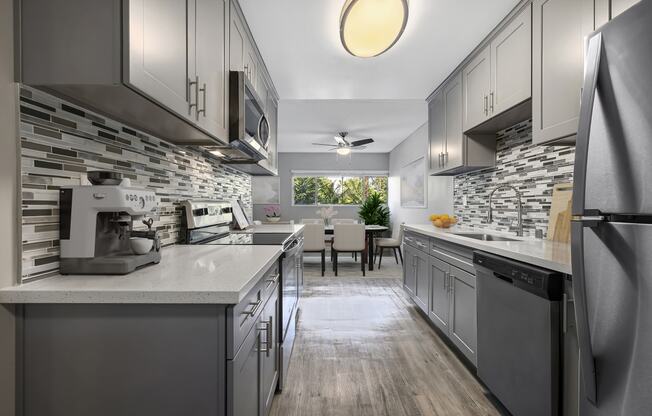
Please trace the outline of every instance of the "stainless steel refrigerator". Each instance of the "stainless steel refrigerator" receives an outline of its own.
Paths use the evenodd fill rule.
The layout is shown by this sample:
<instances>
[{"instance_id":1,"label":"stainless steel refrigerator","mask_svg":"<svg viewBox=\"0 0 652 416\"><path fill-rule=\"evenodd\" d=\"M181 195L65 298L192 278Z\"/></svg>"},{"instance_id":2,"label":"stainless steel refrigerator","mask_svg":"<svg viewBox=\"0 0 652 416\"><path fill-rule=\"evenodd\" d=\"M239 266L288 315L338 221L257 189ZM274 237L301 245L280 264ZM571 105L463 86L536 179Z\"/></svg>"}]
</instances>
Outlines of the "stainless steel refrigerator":
<instances>
[{"instance_id":1,"label":"stainless steel refrigerator","mask_svg":"<svg viewBox=\"0 0 652 416\"><path fill-rule=\"evenodd\" d=\"M581 365L580 416L652 415L652 0L644 0L592 34L588 41L576 153L572 232L572 268Z\"/></svg>"}]
</instances>

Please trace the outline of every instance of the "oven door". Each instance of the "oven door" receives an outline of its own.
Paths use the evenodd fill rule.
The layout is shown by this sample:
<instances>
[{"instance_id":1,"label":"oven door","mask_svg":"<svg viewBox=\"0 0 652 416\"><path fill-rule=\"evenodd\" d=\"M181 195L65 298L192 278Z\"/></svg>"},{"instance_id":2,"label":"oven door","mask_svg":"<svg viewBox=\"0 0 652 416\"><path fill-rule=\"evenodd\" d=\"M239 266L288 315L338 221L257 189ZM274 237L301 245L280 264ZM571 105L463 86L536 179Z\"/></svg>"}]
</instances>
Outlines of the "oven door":
<instances>
[{"instance_id":1,"label":"oven door","mask_svg":"<svg viewBox=\"0 0 652 416\"><path fill-rule=\"evenodd\" d=\"M282 274L281 278L282 284L281 315L281 341L285 340L288 328L292 325L291 318L294 310L298 301L299 279L301 263L301 259L303 250L303 240L297 238L290 246L284 254L282 258Z\"/></svg>"}]
</instances>

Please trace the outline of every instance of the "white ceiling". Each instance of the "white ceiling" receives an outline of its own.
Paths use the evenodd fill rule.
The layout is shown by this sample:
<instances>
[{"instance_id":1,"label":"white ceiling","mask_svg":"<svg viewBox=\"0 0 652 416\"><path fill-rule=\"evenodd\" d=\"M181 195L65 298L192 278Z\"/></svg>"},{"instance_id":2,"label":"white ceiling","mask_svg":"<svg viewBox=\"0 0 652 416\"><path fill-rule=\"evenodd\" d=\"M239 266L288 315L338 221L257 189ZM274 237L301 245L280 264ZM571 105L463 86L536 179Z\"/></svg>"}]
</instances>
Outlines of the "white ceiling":
<instances>
[{"instance_id":1,"label":"white ceiling","mask_svg":"<svg viewBox=\"0 0 652 416\"><path fill-rule=\"evenodd\" d=\"M279 147L280 151L321 150L311 147L305 149L306 133L307 126L316 135L330 128L349 130L353 133L360 128L364 134L377 138L389 136L386 125L393 125L393 134L413 131L426 120L425 110L413 115L408 112L417 105L411 100L423 100L496 25L517 4L519 0L409 0L410 16L403 36L389 51L379 57L364 59L351 56L342 47L339 37L339 17L344 0L239 0L251 30L282 100L303 100L293 103L282 103L280 111L286 113L279 121ZM302 106L307 106L302 115L309 115L308 121L290 113ZM373 107L382 108L382 115L390 120L373 117ZM345 103L339 100L366 100L356 104L346 103L347 113L339 107ZM379 152L387 146L379 143L377 147L371 147L366 151ZM338 100L331 103L311 103L305 100ZM401 142L408 134L392 139L393 146ZM397 100L393 111L389 108L391 100ZM358 124L347 124L353 120L358 120ZM369 100L384 100L381 104Z\"/></svg>"},{"instance_id":2,"label":"white ceiling","mask_svg":"<svg viewBox=\"0 0 652 416\"><path fill-rule=\"evenodd\" d=\"M329 148L321 146L312 146L311 143L335 143L333 137L337 132L346 131L354 138L372 138L376 141L368 146L363 152L382 153L389 152L427 119L427 106L423 100L368 100L281 100L279 104L279 152L323 152Z\"/></svg>"}]
</instances>

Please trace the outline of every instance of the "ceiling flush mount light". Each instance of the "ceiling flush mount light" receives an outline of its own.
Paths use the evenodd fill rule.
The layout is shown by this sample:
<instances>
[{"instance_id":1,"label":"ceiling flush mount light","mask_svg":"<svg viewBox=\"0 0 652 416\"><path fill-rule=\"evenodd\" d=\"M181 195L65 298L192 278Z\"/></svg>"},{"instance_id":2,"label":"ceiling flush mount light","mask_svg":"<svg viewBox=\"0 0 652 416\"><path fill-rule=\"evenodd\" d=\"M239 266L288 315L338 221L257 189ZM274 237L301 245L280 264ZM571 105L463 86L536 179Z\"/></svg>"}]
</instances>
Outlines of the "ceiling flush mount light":
<instances>
[{"instance_id":1,"label":"ceiling flush mount light","mask_svg":"<svg viewBox=\"0 0 652 416\"><path fill-rule=\"evenodd\" d=\"M351 153L351 149L347 147L340 147L336 149L336 153L339 155L345 156L350 154Z\"/></svg>"},{"instance_id":2,"label":"ceiling flush mount light","mask_svg":"<svg viewBox=\"0 0 652 416\"><path fill-rule=\"evenodd\" d=\"M340 36L343 46L350 54L360 57L372 57L380 55L392 47L398 40L404 31L408 18L408 0L347 0L343 7L340 19Z\"/></svg>"}]
</instances>

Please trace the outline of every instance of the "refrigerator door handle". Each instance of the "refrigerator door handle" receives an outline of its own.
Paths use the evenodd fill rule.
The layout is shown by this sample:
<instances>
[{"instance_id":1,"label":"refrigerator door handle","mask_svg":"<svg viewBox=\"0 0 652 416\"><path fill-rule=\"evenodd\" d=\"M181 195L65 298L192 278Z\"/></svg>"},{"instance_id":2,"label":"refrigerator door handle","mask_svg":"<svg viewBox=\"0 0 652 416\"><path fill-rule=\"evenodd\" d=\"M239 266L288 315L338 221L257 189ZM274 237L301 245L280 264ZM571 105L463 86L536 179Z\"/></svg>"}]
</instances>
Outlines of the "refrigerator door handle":
<instances>
[{"instance_id":1,"label":"refrigerator door handle","mask_svg":"<svg viewBox=\"0 0 652 416\"><path fill-rule=\"evenodd\" d=\"M588 315L586 291L586 283L584 265L584 229L588 225L581 220L573 220L571 225L573 297L575 302L576 323L579 347L581 373L584 390L587 399L593 404L597 404L597 395L595 361L592 350L590 329Z\"/></svg>"},{"instance_id":2,"label":"refrigerator door handle","mask_svg":"<svg viewBox=\"0 0 652 416\"><path fill-rule=\"evenodd\" d=\"M581 102L576 143L576 157L574 171L574 185L572 207L572 211L573 215L585 215L585 199L586 177L589 141L592 119L594 103L596 93L599 69L602 52L602 34L598 32L589 41L585 60L584 83L582 90Z\"/></svg>"}]
</instances>

